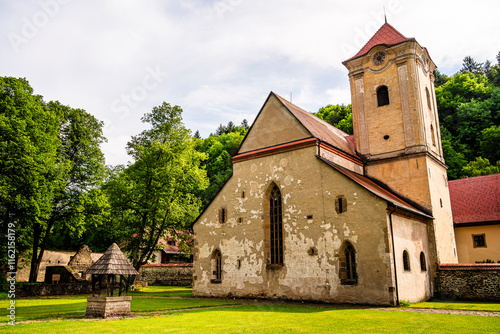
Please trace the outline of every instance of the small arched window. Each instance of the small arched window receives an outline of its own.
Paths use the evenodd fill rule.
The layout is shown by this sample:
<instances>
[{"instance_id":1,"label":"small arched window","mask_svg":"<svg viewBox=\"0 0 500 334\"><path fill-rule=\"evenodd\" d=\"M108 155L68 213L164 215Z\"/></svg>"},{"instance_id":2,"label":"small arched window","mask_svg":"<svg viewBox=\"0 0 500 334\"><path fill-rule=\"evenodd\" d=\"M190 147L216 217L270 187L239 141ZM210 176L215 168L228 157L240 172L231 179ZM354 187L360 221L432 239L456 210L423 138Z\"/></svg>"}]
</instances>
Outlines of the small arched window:
<instances>
[{"instance_id":1,"label":"small arched window","mask_svg":"<svg viewBox=\"0 0 500 334\"><path fill-rule=\"evenodd\" d=\"M348 242L346 242L340 255L340 273L341 284L348 285L353 285L357 283L356 255L354 247Z\"/></svg>"},{"instance_id":2,"label":"small arched window","mask_svg":"<svg viewBox=\"0 0 500 334\"><path fill-rule=\"evenodd\" d=\"M409 255L407 250L404 250L403 253L403 259L404 271L410 271L410 264Z\"/></svg>"},{"instance_id":3,"label":"small arched window","mask_svg":"<svg viewBox=\"0 0 500 334\"><path fill-rule=\"evenodd\" d=\"M420 263L421 271L427 271L426 261L424 252L421 252L420 255Z\"/></svg>"},{"instance_id":4,"label":"small arched window","mask_svg":"<svg viewBox=\"0 0 500 334\"><path fill-rule=\"evenodd\" d=\"M389 105L389 94L387 86L382 86L377 89L377 101L378 107Z\"/></svg>"},{"instance_id":5,"label":"small arched window","mask_svg":"<svg viewBox=\"0 0 500 334\"><path fill-rule=\"evenodd\" d=\"M211 260L211 274L212 272L211 279L211 283L221 283L222 273L222 266L221 255L220 251L217 249L213 252Z\"/></svg>"}]
</instances>

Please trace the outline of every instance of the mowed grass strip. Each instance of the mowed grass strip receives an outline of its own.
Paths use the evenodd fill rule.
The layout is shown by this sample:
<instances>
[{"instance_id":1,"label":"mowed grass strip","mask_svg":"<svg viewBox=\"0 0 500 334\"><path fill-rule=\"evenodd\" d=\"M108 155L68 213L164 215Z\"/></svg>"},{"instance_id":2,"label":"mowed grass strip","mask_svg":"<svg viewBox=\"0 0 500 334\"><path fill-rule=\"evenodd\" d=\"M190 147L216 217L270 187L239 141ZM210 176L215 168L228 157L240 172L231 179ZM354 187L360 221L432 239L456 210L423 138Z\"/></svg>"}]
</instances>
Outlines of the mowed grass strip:
<instances>
[{"instance_id":1,"label":"mowed grass strip","mask_svg":"<svg viewBox=\"0 0 500 334\"><path fill-rule=\"evenodd\" d=\"M498 333L500 329L500 318L458 315L405 312L394 312L360 309L331 309L327 308L277 305L247 305L235 307L185 311L156 316L140 317L116 320L60 320L48 322L38 322L0 327L0 332L19 333L137 333L246 333L424 333Z\"/></svg>"},{"instance_id":2,"label":"mowed grass strip","mask_svg":"<svg viewBox=\"0 0 500 334\"><path fill-rule=\"evenodd\" d=\"M87 304L87 298L60 298L50 299L24 299L16 300L16 322L31 320L84 317ZM131 312L135 313L164 311L205 307L210 307L236 304L228 302L203 299L177 299L161 298L133 297L131 304ZM0 307L3 311L0 314L4 316L7 320L6 313L11 301L5 300L0 300Z\"/></svg>"},{"instance_id":3,"label":"mowed grass strip","mask_svg":"<svg viewBox=\"0 0 500 334\"><path fill-rule=\"evenodd\" d=\"M135 291L129 291L128 295L133 296L146 296L167 297L171 297L192 298L192 288L188 287L176 286L149 286L145 288L140 288Z\"/></svg>"},{"instance_id":4,"label":"mowed grass strip","mask_svg":"<svg viewBox=\"0 0 500 334\"><path fill-rule=\"evenodd\" d=\"M411 304L407 307L412 308L418 308L441 309L458 310L477 311L481 311L500 312L500 303L496 302L477 302L455 301L450 301L432 300L430 301Z\"/></svg>"}]
</instances>

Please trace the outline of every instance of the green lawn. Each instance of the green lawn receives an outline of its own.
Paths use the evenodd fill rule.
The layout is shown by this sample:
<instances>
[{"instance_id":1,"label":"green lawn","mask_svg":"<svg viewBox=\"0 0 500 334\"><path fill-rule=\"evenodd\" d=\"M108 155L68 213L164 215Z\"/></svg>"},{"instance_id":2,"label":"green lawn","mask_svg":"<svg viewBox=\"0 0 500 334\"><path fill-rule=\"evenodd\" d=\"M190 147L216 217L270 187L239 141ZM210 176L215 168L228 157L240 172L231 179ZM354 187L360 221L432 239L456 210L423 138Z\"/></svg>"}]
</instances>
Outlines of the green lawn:
<instances>
[{"instance_id":1,"label":"green lawn","mask_svg":"<svg viewBox=\"0 0 500 334\"><path fill-rule=\"evenodd\" d=\"M124 319L85 319L86 296L51 297L16 300L16 327L5 325L8 320L5 316L9 301L0 299L0 315L4 318L0 322L0 333L139 333L267 333L455 333L500 333L500 317L493 317L407 312L352 308L337 308L333 305L305 306L274 304L242 305L243 301L227 301L214 299L192 298L192 289L185 287L173 287L152 286L134 292L131 307L133 317ZM432 301L424 303L412 304L408 308L428 308L474 310L479 311L500 311L500 303L476 303ZM20 325L20 321L28 321Z\"/></svg>"},{"instance_id":2,"label":"green lawn","mask_svg":"<svg viewBox=\"0 0 500 334\"><path fill-rule=\"evenodd\" d=\"M283 333L441 333L498 333L500 329L500 318L441 314L381 311L357 309L332 309L328 308L275 305L245 305L234 307L177 312L158 316L139 317L117 320L62 320L21 324L14 326L0 326L0 332L19 333L138 333Z\"/></svg>"},{"instance_id":3,"label":"green lawn","mask_svg":"<svg viewBox=\"0 0 500 334\"><path fill-rule=\"evenodd\" d=\"M478 302L456 301L452 301L430 300L432 301L411 304L407 307L414 308L421 308L444 309L462 310L473 311L491 311L500 312L500 303L488 302Z\"/></svg>"}]
</instances>

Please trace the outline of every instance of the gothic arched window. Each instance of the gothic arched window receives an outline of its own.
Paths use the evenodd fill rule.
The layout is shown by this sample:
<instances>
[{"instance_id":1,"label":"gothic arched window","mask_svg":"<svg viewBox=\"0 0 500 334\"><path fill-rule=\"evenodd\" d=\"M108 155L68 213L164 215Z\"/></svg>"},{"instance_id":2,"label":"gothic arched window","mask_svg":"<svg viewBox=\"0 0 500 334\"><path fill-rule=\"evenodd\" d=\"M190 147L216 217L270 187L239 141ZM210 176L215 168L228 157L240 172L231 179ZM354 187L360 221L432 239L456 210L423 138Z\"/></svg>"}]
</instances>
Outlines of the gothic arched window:
<instances>
[{"instance_id":1,"label":"gothic arched window","mask_svg":"<svg viewBox=\"0 0 500 334\"><path fill-rule=\"evenodd\" d=\"M378 107L379 107L390 104L389 103L389 94L387 86L382 86L377 89L377 101Z\"/></svg>"},{"instance_id":2,"label":"gothic arched window","mask_svg":"<svg viewBox=\"0 0 500 334\"><path fill-rule=\"evenodd\" d=\"M281 194L279 189L275 184L269 196L270 206L270 248L271 264L283 264L283 253L282 220L282 211Z\"/></svg>"},{"instance_id":3,"label":"gothic arched window","mask_svg":"<svg viewBox=\"0 0 500 334\"><path fill-rule=\"evenodd\" d=\"M356 257L356 254L353 246L348 242L346 242L340 254L340 274L341 284L349 285L353 285L357 283Z\"/></svg>"},{"instance_id":4,"label":"gothic arched window","mask_svg":"<svg viewBox=\"0 0 500 334\"><path fill-rule=\"evenodd\" d=\"M222 264L221 255L220 251L217 249L212 253L211 264L211 273L212 271L211 279L211 283L219 283L221 282L222 272Z\"/></svg>"}]
</instances>

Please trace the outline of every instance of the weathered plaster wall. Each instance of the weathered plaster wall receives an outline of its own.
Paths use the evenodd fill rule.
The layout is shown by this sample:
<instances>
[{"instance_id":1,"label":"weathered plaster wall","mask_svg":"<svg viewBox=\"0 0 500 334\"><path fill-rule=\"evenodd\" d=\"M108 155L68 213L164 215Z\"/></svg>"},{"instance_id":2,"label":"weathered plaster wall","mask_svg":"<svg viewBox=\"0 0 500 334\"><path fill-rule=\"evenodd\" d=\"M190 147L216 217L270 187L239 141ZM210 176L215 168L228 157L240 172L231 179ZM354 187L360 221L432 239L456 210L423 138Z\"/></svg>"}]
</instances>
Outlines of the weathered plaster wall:
<instances>
[{"instance_id":1,"label":"weathered plaster wall","mask_svg":"<svg viewBox=\"0 0 500 334\"><path fill-rule=\"evenodd\" d=\"M300 139L312 137L311 135L297 120L283 105L274 95L271 95L267 104L265 105L252 126L252 131L249 132L239 151L241 153L289 142Z\"/></svg>"},{"instance_id":2,"label":"weathered plaster wall","mask_svg":"<svg viewBox=\"0 0 500 334\"><path fill-rule=\"evenodd\" d=\"M410 302L416 302L429 299L432 295L431 284L432 278L431 274L430 257L427 229L427 223L396 214L392 214L392 219L394 235L394 242L398 285L399 299ZM403 261L403 251L407 251L409 255L410 268L409 272L404 270ZM421 251L425 254L426 270L421 270L420 255Z\"/></svg>"},{"instance_id":3,"label":"weathered plaster wall","mask_svg":"<svg viewBox=\"0 0 500 334\"><path fill-rule=\"evenodd\" d=\"M433 159L427 157L428 182L431 196L432 214L434 218L434 223L435 239L438 263L458 263L456 245L451 206L446 169Z\"/></svg>"},{"instance_id":4,"label":"weathered plaster wall","mask_svg":"<svg viewBox=\"0 0 500 334\"><path fill-rule=\"evenodd\" d=\"M393 287L386 215L386 203L357 185L315 157L316 146L304 149L236 163L232 177L194 226L195 235L194 294L200 296L221 296L225 295L275 297L357 303L390 304L392 295L388 290ZM264 211L265 194L273 181L280 187L283 206L284 250L284 266L279 269L269 269L266 264L264 224L268 213ZM339 250L344 241L349 241L356 250L358 285L341 285L339 277ZM222 283L211 283L211 256L215 249L221 250L222 258ZM339 195L345 195L348 205L347 211L338 215L335 210L335 201ZM227 209L228 222L219 224L219 209L223 207ZM314 255L310 255L311 248L315 250Z\"/></svg>"},{"instance_id":5,"label":"weathered plaster wall","mask_svg":"<svg viewBox=\"0 0 500 334\"><path fill-rule=\"evenodd\" d=\"M500 262L500 224L494 225L467 226L463 227L454 227L457 246L459 263L472 263L481 262L486 259L490 259L496 262ZM473 242L473 235L480 235L485 234L486 247L474 247Z\"/></svg>"}]
</instances>

